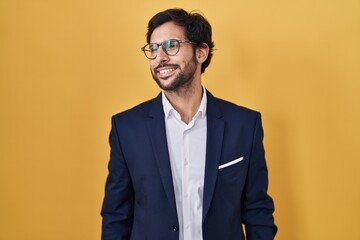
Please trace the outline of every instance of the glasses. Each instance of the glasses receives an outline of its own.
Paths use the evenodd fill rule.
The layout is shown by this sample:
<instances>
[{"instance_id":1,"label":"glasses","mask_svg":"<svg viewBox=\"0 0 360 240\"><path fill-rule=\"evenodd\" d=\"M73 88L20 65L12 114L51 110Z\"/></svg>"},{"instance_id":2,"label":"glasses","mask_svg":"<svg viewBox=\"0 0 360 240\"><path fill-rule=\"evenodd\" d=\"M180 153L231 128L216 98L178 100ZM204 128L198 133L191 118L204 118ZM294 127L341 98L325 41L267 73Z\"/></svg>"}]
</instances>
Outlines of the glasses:
<instances>
[{"instance_id":1,"label":"glasses","mask_svg":"<svg viewBox=\"0 0 360 240\"><path fill-rule=\"evenodd\" d=\"M163 51L168 55L170 56L174 56L175 55L179 52L181 42L182 43L187 43L194 44L193 42L186 40L182 41L182 40L173 39L169 39L161 43L150 43L142 47L141 49L144 53L147 58L152 60L156 58L157 56L158 51L161 45Z\"/></svg>"}]
</instances>

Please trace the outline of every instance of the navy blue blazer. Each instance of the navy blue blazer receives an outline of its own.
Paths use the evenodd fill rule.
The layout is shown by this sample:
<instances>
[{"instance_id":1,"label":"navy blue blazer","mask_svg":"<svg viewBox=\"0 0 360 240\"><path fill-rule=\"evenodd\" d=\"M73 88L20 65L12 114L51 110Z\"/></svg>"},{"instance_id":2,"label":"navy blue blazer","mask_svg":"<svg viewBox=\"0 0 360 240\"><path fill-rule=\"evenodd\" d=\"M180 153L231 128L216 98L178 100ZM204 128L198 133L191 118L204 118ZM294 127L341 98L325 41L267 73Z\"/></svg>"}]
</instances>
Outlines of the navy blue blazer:
<instances>
[{"instance_id":1,"label":"navy blue blazer","mask_svg":"<svg viewBox=\"0 0 360 240\"><path fill-rule=\"evenodd\" d=\"M179 240L179 230L166 136L162 98L160 93L156 98L141 104L131 109L113 116L112 121L112 127L109 139L111 150L108 168L109 172L105 189L105 196L101 213L103 218L102 233L102 240ZM248 240L268 240L273 239L277 230L273 217L274 205L271 197L267 194L268 180L268 173L264 155L262 122L259 113L236 105L214 97L207 91L207 132L205 173L203 199L203 240L245 240L242 225L244 223ZM219 166L243 156L242 161L219 170Z\"/></svg>"}]
</instances>

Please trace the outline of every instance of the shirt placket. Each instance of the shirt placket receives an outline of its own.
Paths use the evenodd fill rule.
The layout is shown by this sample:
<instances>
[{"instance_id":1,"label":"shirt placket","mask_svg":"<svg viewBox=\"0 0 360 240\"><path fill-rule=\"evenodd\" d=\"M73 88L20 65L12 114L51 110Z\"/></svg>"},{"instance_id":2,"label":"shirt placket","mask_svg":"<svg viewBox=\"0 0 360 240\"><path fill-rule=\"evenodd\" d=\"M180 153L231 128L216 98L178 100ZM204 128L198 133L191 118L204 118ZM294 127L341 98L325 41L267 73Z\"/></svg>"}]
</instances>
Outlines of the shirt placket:
<instances>
[{"instance_id":1,"label":"shirt placket","mask_svg":"<svg viewBox=\"0 0 360 240\"><path fill-rule=\"evenodd\" d=\"M183 133L183 176L182 183L183 189L182 187L183 193L183 216L184 236L184 240L190 240L191 234L190 228L191 228L190 224L191 220L190 205L190 197L191 191L189 183L190 171L189 164L190 166L189 145L189 133L186 128Z\"/></svg>"}]
</instances>

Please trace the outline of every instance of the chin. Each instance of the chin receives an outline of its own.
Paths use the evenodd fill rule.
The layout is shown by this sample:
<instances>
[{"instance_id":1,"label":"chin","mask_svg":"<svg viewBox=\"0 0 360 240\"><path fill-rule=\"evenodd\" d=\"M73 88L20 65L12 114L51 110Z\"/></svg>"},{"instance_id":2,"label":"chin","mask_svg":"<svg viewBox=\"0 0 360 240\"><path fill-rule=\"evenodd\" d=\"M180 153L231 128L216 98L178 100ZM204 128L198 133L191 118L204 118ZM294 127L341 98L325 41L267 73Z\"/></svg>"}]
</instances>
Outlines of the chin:
<instances>
[{"instance_id":1,"label":"chin","mask_svg":"<svg viewBox=\"0 0 360 240\"><path fill-rule=\"evenodd\" d=\"M154 78L154 79L157 84L161 89L166 91L171 90L175 90L176 88L176 82L175 84L174 80L170 79L164 79Z\"/></svg>"},{"instance_id":2,"label":"chin","mask_svg":"<svg viewBox=\"0 0 360 240\"><path fill-rule=\"evenodd\" d=\"M171 84L167 85L161 84L159 84L159 86L162 90L167 91L171 91L176 89L176 86L175 86Z\"/></svg>"}]
</instances>

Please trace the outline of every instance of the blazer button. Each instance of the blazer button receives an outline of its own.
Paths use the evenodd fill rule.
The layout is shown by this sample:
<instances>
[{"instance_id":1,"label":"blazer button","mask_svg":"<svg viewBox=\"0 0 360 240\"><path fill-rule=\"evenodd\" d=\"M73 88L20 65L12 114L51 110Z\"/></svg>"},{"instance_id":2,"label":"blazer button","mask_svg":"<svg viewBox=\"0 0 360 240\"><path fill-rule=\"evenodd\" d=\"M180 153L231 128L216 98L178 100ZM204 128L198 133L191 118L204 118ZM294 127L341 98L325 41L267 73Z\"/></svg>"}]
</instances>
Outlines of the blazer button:
<instances>
[{"instance_id":1,"label":"blazer button","mask_svg":"<svg viewBox=\"0 0 360 240\"><path fill-rule=\"evenodd\" d=\"M173 225L172 227L174 232L178 232L179 231L179 227L177 225Z\"/></svg>"}]
</instances>

